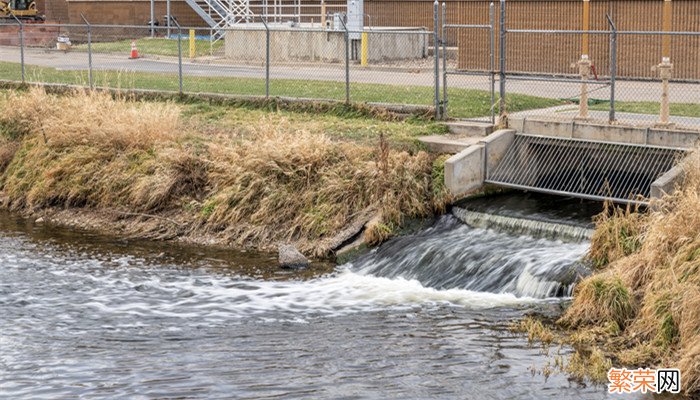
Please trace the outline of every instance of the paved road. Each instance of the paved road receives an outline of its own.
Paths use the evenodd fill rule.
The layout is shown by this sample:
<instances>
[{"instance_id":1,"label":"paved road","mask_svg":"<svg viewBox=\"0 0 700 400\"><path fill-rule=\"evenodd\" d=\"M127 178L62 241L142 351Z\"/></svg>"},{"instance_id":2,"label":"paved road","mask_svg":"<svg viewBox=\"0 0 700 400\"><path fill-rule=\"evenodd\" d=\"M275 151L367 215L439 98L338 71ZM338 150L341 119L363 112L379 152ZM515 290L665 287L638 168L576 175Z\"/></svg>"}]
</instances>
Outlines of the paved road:
<instances>
[{"instance_id":1,"label":"paved road","mask_svg":"<svg viewBox=\"0 0 700 400\"><path fill-rule=\"evenodd\" d=\"M427 87L433 86L433 73L431 69L363 68L357 66L351 66L351 82L358 83L422 86ZM94 53L93 58L94 69L160 73L177 73L177 60L169 57L148 57L136 60L128 60L126 55ZM234 65L232 60L214 59L206 62L183 62L183 72L189 76L258 78L263 79L265 75L264 66ZM274 65L271 69L271 78L276 79L295 79L343 82L345 78L343 65L320 65L299 64L295 65ZM66 53L53 50L39 49L26 49L25 60L27 64L60 69L82 71L87 70L87 53L74 51ZM581 90L579 84L565 83L509 80L507 84L507 91L511 93L519 93L551 98L577 98ZM616 96L619 101L660 101L660 82L633 82L619 81L617 85ZM700 84L671 84L671 102L684 103L700 103ZM487 90L490 86L487 78L482 77L449 75L448 80L449 87ZM17 47L0 46L0 61L20 61L20 53ZM610 91L607 87L590 85L590 98L605 99L609 98Z\"/></svg>"}]
</instances>

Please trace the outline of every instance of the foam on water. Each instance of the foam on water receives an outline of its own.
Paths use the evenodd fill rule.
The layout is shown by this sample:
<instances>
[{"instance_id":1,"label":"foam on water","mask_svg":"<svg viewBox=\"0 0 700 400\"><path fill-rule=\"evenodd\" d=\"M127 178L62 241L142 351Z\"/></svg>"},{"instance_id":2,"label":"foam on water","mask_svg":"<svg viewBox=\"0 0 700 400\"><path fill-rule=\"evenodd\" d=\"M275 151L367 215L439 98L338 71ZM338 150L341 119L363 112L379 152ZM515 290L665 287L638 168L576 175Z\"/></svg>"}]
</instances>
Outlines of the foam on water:
<instances>
[{"instance_id":1,"label":"foam on water","mask_svg":"<svg viewBox=\"0 0 700 400\"><path fill-rule=\"evenodd\" d=\"M410 236L395 239L353 262L337 268L335 272L308 280L266 280L216 273L199 268L172 271L173 266L161 265L154 268L139 257L117 255L109 259L92 258L41 247L17 238L0 240L3 247L10 246L13 251L0 252L5 276L13 269L28 279L46 281L45 289L72 290L75 295L64 297L79 300L72 307L92 310L96 314L110 314L137 317L236 319L253 316L290 320L308 315L334 315L420 305L453 305L474 309L522 305L534 302L538 298L569 295L574 285L578 261L587 248L587 244L562 242L514 235L466 226L453 217L445 215L431 228ZM8 293L9 297L27 300L36 295L36 285L31 285L32 291ZM63 296L50 293L58 302Z\"/></svg>"},{"instance_id":2,"label":"foam on water","mask_svg":"<svg viewBox=\"0 0 700 400\"><path fill-rule=\"evenodd\" d=\"M458 289L540 298L570 296L577 279L588 272L579 261L588 248L588 243L565 243L560 241L509 234L487 229L469 227L450 216L444 216L431 228L417 234L393 240L367 255L353 262L351 267L362 274L393 278L414 279L429 287L443 290Z\"/></svg>"}]
</instances>

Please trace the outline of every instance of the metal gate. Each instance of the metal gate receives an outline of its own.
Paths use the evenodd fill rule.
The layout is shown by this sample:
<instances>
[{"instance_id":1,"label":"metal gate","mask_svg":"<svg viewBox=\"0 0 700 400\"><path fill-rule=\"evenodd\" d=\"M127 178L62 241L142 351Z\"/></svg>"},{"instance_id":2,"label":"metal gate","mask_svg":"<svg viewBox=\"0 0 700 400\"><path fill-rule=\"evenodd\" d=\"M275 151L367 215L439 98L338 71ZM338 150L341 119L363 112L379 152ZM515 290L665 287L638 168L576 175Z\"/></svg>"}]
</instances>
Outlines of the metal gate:
<instances>
[{"instance_id":1,"label":"metal gate","mask_svg":"<svg viewBox=\"0 0 700 400\"><path fill-rule=\"evenodd\" d=\"M496 14L494 2L489 3L488 14L488 21L484 24L449 24L447 18L447 5L443 1L442 8L442 26L441 33L443 81L442 86L443 95L442 102L443 118L448 118L495 123L497 101L495 89L496 77L495 49L496 39L495 22ZM479 96L483 93L487 93L491 96L485 100L490 104L490 116L486 116L481 112L461 108L459 104L469 96ZM468 55L461 52L468 47L462 43L468 40L472 42L471 51ZM452 50L455 54L451 57L448 49L451 45Z\"/></svg>"},{"instance_id":2,"label":"metal gate","mask_svg":"<svg viewBox=\"0 0 700 400\"><path fill-rule=\"evenodd\" d=\"M650 194L651 184L662 175L671 169L680 158L686 154L688 150L684 149L636 144L615 143L576 139L517 134L513 142L497 166L491 171L487 171L487 183L519 189L597 200L611 200L623 203L646 204Z\"/></svg>"}]
</instances>

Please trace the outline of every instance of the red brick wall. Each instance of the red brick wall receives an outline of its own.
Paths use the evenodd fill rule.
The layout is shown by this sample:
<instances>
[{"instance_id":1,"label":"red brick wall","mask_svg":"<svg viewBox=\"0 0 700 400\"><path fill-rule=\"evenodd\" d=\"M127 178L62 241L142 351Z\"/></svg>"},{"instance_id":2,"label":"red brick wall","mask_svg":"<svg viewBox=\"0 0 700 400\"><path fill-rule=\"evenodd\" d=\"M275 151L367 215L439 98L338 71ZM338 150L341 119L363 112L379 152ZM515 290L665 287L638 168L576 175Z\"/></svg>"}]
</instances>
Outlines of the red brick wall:
<instances>
[{"instance_id":1,"label":"red brick wall","mask_svg":"<svg viewBox=\"0 0 700 400\"><path fill-rule=\"evenodd\" d=\"M140 25L147 24L150 19L150 2L146 0L124 1L100 1L78 0L69 2L69 20L73 23L82 23L80 15L82 12L90 22L96 24L111 24ZM182 0L171 0L171 14L176 17L182 26L206 26L205 22ZM162 23L166 14L166 0L155 0L155 18Z\"/></svg>"}]
</instances>

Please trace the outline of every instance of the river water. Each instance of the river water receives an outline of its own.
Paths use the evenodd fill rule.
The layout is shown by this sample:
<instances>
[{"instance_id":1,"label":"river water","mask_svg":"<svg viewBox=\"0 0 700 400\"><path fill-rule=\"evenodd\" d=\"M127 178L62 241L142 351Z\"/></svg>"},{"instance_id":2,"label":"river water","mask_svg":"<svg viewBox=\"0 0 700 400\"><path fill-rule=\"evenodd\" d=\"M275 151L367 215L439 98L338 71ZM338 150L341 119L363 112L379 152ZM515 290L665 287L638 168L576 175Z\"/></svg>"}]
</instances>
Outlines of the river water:
<instances>
[{"instance_id":1,"label":"river water","mask_svg":"<svg viewBox=\"0 0 700 400\"><path fill-rule=\"evenodd\" d=\"M509 332L508 325L529 312L559 310L567 289L547 281L543 270L557 270L576 263L588 245L514 236L489 230L470 228L444 216L431 229L390 243L344 267L319 264L305 271L278 270L274 256L112 239L69 230L35 225L9 214L0 213L0 396L7 398L288 398L600 399L606 397L606 388L570 382L564 374L545 377L531 371L542 368L549 360L537 346L529 347L526 338Z\"/></svg>"}]
</instances>

